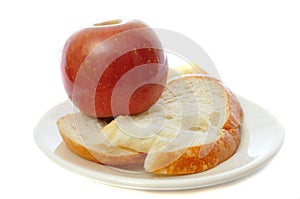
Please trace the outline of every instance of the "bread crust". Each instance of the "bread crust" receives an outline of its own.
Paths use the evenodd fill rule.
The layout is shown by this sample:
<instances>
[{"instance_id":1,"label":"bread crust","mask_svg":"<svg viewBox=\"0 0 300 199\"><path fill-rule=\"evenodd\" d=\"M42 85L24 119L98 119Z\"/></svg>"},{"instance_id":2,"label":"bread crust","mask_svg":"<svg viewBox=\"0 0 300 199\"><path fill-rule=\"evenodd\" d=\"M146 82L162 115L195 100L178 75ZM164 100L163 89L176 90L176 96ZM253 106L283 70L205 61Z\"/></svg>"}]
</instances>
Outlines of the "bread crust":
<instances>
[{"instance_id":1,"label":"bread crust","mask_svg":"<svg viewBox=\"0 0 300 199\"><path fill-rule=\"evenodd\" d=\"M228 110L229 108L228 112L229 114L228 119L225 123L223 127L223 128L228 130L237 128L242 124L243 110L238 99L230 89L223 84L223 86L226 91L227 97L229 101L228 102L229 105Z\"/></svg>"}]
</instances>

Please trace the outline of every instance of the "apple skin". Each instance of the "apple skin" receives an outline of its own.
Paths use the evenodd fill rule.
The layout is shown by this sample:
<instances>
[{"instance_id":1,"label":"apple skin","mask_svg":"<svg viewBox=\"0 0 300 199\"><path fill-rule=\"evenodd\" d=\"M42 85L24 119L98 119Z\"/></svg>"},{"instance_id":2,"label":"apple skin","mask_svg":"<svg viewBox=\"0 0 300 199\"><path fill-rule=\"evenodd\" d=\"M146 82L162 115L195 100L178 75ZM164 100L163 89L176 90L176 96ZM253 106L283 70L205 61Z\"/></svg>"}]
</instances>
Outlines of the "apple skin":
<instances>
[{"instance_id":1,"label":"apple skin","mask_svg":"<svg viewBox=\"0 0 300 199\"><path fill-rule=\"evenodd\" d=\"M91 27L80 30L69 37L64 46L62 54L61 67L62 78L64 87L68 96L74 104L82 112L90 116L99 118L110 117L115 117L119 115L130 115L139 113L149 109L156 102L163 92L167 79L168 67L166 54L163 49L159 39L150 27L143 22L136 20L131 20L127 21L119 20L114 20L96 24Z\"/></svg>"}]
</instances>

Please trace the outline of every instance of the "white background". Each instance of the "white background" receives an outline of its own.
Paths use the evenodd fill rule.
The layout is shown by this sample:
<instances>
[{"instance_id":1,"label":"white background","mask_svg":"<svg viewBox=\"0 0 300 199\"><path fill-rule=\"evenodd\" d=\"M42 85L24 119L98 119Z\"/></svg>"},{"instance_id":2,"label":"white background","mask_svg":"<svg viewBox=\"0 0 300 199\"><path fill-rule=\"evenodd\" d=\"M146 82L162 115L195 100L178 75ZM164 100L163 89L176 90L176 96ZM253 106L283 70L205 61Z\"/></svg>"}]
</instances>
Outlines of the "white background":
<instances>
[{"instance_id":1,"label":"white background","mask_svg":"<svg viewBox=\"0 0 300 199\"><path fill-rule=\"evenodd\" d=\"M298 94L300 83L298 69L300 65L300 5L295 1L286 0L282 1L234 1L230 0L222 1L165 1L161 0L141 1L87 1L15 1L0 2L0 59L1 123L0 151L1 155L0 174L1 189L0 198L104 198L108 197L133 198L269 198L287 198L300 199L299 181L300 179L299 146L300 135L299 128L300 99ZM198 43L211 57L218 69L224 82L235 92L257 103L273 113L285 127L285 141L281 150L267 166L250 176L227 184L197 190L172 192L138 191L107 186L70 172L50 161L37 147L33 138L33 129L38 120L47 110L66 99L66 95L63 89L60 74L60 55L64 42L71 33L80 28L99 22L119 18L135 18L143 20L153 27L174 30L187 36Z\"/></svg>"}]
</instances>

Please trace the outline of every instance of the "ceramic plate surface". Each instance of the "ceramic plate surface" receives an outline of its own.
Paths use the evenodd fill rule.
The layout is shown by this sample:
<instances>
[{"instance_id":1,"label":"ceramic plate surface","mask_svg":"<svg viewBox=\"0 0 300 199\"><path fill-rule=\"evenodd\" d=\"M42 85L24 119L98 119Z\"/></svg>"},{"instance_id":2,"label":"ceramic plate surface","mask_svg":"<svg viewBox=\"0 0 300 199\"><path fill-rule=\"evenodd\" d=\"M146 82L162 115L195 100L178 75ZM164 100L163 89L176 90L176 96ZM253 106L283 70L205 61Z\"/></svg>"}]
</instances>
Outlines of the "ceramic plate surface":
<instances>
[{"instance_id":1,"label":"ceramic plate surface","mask_svg":"<svg viewBox=\"0 0 300 199\"><path fill-rule=\"evenodd\" d=\"M67 101L57 105L48 111L39 121L34 130L34 137L37 144L44 153L52 160L63 167L67 169L98 181L101 183L122 187L135 189L154 190L174 190L198 188L215 185L231 181L245 176L256 170L262 166L276 154L282 145L284 137L284 129L274 116L256 104L241 97L239 97L244 113L243 124L241 130L241 143L236 153L231 158L212 169L201 173L181 176L155 176L145 172L140 168L121 169L95 163L81 158L69 151L62 141L56 126L57 119L65 114L73 112L71 102Z\"/></svg>"}]
</instances>

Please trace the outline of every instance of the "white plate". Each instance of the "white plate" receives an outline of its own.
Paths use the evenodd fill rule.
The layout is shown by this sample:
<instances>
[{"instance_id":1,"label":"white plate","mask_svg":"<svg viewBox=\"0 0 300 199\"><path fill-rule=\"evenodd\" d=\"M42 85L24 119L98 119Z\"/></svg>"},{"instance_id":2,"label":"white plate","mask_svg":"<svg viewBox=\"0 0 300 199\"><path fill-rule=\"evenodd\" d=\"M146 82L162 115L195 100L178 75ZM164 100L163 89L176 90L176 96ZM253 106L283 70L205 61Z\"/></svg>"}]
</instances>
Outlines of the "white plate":
<instances>
[{"instance_id":1,"label":"white plate","mask_svg":"<svg viewBox=\"0 0 300 199\"><path fill-rule=\"evenodd\" d=\"M205 172L191 175L177 176L154 176L145 172L141 169L122 169L106 166L82 159L68 150L62 141L55 124L59 117L72 112L72 106L69 100L54 107L45 114L38 123L34 131L34 137L37 144L44 153L52 160L63 167L72 171L91 178L105 184L116 186L136 189L155 190L173 190L197 188L220 184L240 178L249 174L262 166L276 154L282 145L284 137L284 130L280 123L267 111L255 104L245 99L240 97L240 101L244 111L244 122L243 120L241 143L235 155L226 161L214 168Z\"/></svg>"}]
</instances>

